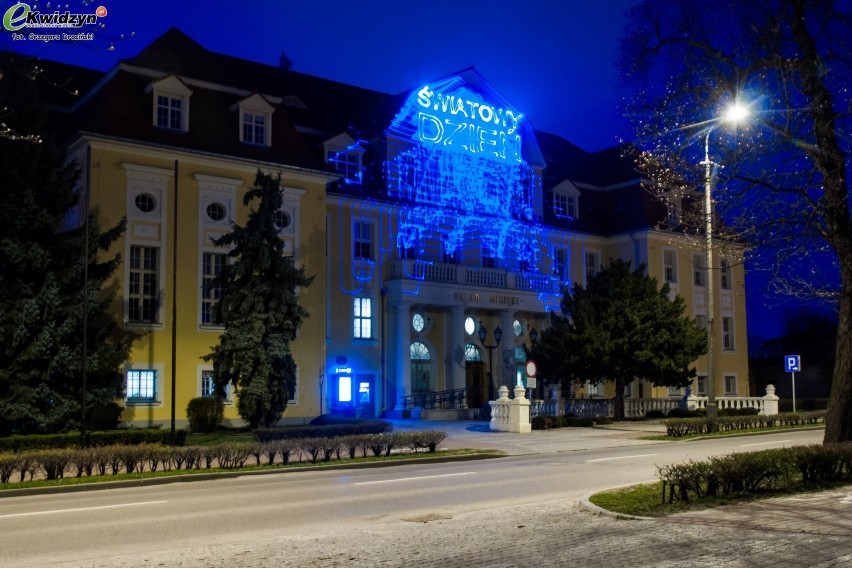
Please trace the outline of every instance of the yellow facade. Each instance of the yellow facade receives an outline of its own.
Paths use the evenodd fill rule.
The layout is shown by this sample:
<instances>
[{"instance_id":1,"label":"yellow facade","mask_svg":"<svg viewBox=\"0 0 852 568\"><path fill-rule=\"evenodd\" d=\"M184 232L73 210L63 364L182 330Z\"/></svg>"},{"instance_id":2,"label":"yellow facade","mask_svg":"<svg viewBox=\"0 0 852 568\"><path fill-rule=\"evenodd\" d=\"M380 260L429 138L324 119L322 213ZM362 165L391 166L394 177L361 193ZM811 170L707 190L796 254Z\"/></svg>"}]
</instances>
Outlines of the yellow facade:
<instances>
[{"instance_id":1,"label":"yellow facade","mask_svg":"<svg viewBox=\"0 0 852 568\"><path fill-rule=\"evenodd\" d=\"M300 291L300 301L310 314L291 346L298 366L298 384L295 397L288 403L287 416L296 420L312 418L320 413L316 379L323 371L325 339L325 244L324 233L325 189L328 176L321 173L219 157L203 156L189 152L166 151L137 144L88 137L80 139L71 153L87 174L82 177L89 193L89 204L105 228L127 217L127 229L107 255L120 254L125 261L110 285L119 291L114 308L135 338L125 373L130 369L152 369L156 374L155 402L126 402L122 420L134 426L170 424L174 399L176 427L185 426L187 401L202 394L202 372L213 367L202 358L218 340L222 328L201 323L203 252L224 252L213 245L210 239L229 231L228 218L241 225L247 221L248 211L242 197L253 184L258 169L274 175L280 172L287 203L294 211L294 232L282 234L298 266L303 265L314 279L312 285ZM128 261L132 244L158 249L158 282L160 303L156 324L132 323L127 317ZM134 208L134 196L141 192L154 196L157 205L151 214L143 214ZM224 203L229 216L221 222L209 222L204 206L210 202ZM224 416L229 424L240 424L231 392ZM175 188L177 188L177 237L175 241Z\"/></svg>"}]
</instances>

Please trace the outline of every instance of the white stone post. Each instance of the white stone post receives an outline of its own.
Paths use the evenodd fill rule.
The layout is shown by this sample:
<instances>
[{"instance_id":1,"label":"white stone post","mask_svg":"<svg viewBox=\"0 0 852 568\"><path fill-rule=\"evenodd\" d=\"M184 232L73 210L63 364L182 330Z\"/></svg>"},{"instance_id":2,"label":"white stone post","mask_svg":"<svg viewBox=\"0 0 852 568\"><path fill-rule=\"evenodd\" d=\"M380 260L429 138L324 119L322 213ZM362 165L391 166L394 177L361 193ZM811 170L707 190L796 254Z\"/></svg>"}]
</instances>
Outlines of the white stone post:
<instances>
[{"instance_id":1,"label":"white stone post","mask_svg":"<svg viewBox=\"0 0 852 568\"><path fill-rule=\"evenodd\" d=\"M496 431L507 431L508 415L508 405L510 401L508 397L508 389L505 385L498 388L498 399L495 401L488 401L491 408L491 414L490 429Z\"/></svg>"},{"instance_id":2,"label":"white stone post","mask_svg":"<svg viewBox=\"0 0 852 568\"><path fill-rule=\"evenodd\" d=\"M776 388L770 384L766 388L766 393L763 398L764 402L764 410L763 414L768 416L771 415L777 415L779 412L779 397L775 395Z\"/></svg>"},{"instance_id":3,"label":"white stone post","mask_svg":"<svg viewBox=\"0 0 852 568\"><path fill-rule=\"evenodd\" d=\"M510 408L509 425L509 431L517 433L531 433L530 412L530 401L525 396L525 390L523 385L517 385L514 389L514 398L511 402Z\"/></svg>"}]
</instances>

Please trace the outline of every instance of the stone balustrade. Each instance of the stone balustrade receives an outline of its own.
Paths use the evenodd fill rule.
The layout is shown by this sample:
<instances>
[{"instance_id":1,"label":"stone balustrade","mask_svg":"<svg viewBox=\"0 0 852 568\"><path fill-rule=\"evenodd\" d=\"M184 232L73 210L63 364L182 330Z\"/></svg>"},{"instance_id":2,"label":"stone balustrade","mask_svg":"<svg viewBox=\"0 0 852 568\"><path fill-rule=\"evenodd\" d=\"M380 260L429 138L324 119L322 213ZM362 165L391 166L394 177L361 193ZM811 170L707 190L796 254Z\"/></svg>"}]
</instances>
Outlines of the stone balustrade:
<instances>
[{"instance_id":1,"label":"stone balustrade","mask_svg":"<svg viewBox=\"0 0 852 568\"><path fill-rule=\"evenodd\" d=\"M491 415L490 430L501 431L519 433L531 433L530 412L530 401L525 396L525 388L521 385L514 387L514 398L510 399L508 386L501 386L498 390L498 400L488 402L491 408Z\"/></svg>"}]
</instances>

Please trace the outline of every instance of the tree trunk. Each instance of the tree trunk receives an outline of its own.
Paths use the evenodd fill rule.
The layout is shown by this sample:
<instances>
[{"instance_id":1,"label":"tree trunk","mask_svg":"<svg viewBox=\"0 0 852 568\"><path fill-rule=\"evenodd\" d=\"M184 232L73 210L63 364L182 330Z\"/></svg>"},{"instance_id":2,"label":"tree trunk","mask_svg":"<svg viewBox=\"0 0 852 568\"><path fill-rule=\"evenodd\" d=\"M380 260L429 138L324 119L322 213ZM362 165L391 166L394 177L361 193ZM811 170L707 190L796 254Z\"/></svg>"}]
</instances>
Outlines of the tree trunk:
<instances>
[{"instance_id":1,"label":"tree trunk","mask_svg":"<svg viewBox=\"0 0 852 568\"><path fill-rule=\"evenodd\" d=\"M825 421L826 425L824 443L840 443L852 440L852 268L845 262L841 262L841 296L839 300L839 318L837 332L836 357L831 389Z\"/></svg>"},{"instance_id":2,"label":"tree trunk","mask_svg":"<svg viewBox=\"0 0 852 568\"><path fill-rule=\"evenodd\" d=\"M625 417L624 406L624 390L625 386L623 378L616 378L615 383L615 394L613 406L614 421L623 421Z\"/></svg>"}]
</instances>

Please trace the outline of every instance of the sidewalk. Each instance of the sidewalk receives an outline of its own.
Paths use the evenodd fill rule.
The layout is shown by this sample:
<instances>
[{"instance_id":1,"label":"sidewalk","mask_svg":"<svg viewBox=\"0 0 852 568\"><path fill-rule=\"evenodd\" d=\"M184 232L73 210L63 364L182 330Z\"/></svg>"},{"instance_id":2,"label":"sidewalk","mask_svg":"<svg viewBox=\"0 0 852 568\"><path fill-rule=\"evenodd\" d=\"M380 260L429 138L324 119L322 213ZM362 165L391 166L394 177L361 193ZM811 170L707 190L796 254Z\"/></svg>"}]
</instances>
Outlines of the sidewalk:
<instances>
[{"instance_id":1,"label":"sidewalk","mask_svg":"<svg viewBox=\"0 0 852 568\"><path fill-rule=\"evenodd\" d=\"M393 422L395 431L418 430L437 430L445 432L449 435L441 447L447 449L475 448L503 451L510 455L545 453L666 443L639 438L665 433L665 427L656 422L629 422L591 428L565 428L521 434L491 431L487 421L431 421L397 420ZM658 522L695 525L715 525L746 530L765 530L784 533L801 533L842 536L852 536L852 485L847 489L819 492L767 499L755 502L676 514L654 520ZM587 502L581 504L588 510L602 514L611 514Z\"/></svg>"}]
</instances>

